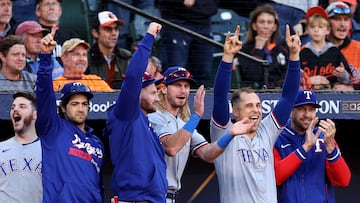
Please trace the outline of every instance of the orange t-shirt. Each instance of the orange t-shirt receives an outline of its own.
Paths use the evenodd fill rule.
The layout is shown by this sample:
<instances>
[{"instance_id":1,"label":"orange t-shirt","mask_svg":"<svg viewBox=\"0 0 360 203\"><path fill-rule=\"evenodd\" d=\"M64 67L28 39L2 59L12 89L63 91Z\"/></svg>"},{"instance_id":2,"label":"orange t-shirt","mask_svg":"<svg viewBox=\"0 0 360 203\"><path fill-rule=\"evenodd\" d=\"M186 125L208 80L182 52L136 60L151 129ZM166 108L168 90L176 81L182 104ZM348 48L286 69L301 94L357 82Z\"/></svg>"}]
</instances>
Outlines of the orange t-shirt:
<instances>
[{"instance_id":1,"label":"orange t-shirt","mask_svg":"<svg viewBox=\"0 0 360 203\"><path fill-rule=\"evenodd\" d=\"M349 44L345 47L341 49L341 53L343 54L347 61L350 66L352 66L353 70L352 72L353 76L350 76L350 83L353 84L360 84L360 42L353 40L351 40Z\"/></svg>"},{"instance_id":2,"label":"orange t-shirt","mask_svg":"<svg viewBox=\"0 0 360 203\"><path fill-rule=\"evenodd\" d=\"M96 92L114 92L114 90L103 80L98 76L93 74L87 75L85 75L83 74L81 79L69 79L64 77L63 75L53 80L54 91L57 92L67 83L72 82L80 82L85 85L89 87L91 91Z\"/></svg>"}]
</instances>

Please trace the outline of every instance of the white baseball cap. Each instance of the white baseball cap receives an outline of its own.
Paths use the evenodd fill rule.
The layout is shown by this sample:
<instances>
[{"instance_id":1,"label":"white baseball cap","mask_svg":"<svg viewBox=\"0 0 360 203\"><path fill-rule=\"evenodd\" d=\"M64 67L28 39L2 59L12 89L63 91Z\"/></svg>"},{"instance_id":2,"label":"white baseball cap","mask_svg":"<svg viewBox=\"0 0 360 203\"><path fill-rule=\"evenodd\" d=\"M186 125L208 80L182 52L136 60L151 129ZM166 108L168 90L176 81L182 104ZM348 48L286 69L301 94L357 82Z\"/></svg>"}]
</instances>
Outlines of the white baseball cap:
<instances>
[{"instance_id":1,"label":"white baseball cap","mask_svg":"<svg viewBox=\"0 0 360 203\"><path fill-rule=\"evenodd\" d=\"M124 21L118 19L112 12L108 11L103 11L98 13L99 26L104 27L108 26L113 23L115 22L122 26L125 25Z\"/></svg>"}]
</instances>

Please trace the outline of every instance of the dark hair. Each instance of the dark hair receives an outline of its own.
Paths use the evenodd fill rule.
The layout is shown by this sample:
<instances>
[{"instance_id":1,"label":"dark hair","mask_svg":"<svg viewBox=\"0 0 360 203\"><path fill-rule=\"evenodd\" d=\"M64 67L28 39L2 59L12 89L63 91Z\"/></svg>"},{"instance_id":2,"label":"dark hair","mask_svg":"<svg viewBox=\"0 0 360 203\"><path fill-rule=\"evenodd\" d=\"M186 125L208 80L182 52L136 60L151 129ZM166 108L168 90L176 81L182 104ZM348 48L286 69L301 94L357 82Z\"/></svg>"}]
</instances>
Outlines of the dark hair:
<instances>
[{"instance_id":1,"label":"dark hair","mask_svg":"<svg viewBox=\"0 0 360 203\"><path fill-rule=\"evenodd\" d=\"M14 100L19 97L21 97L25 98L30 101L32 105L35 109L37 108L37 104L36 97L33 93L27 92L17 92L13 94L13 98Z\"/></svg>"},{"instance_id":2,"label":"dark hair","mask_svg":"<svg viewBox=\"0 0 360 203\"><path fill-rule=\"evenodd\" d=\"M1 53L5 56L7 55L11 47L12 47L17 44L24 45L24 42L21 36L14 35L10 35L4 38L4 39L0 41L0 53Z\"/></svg>"},{"instance_id":3,"label":"dark hair","mask_svg":"<svg viewBox=\"0 0 360 203\"><path fill-rule=\"evenodd\" d=\"M243 87L245 88L241 88L232 93L231 98L231 103L232 107L236 106L240 103L241 99L241 94L244 93L255 93L255 90L249 87Z\"/></svg>"},{"instance_id":4,"label":"dark hair","mask_svg":"<svg viewBox=\"0 0 360 203\"><path fill-rule=\"evenodd\" d=\"M280 28L278 16L276 12L272 6L266 4L256 7L250 14L250 20L248 25L249 27L248 32L246 36L246 41L247 43L251 43L255 41L255 38L257 34L255 30L253 30L252 25L254 23L256 23L258 16L264 13L267 13L274 16L275 22L275 23L277 27L276 31L273 33L270 40L272 40L269 42L275 42L276 40L280 35Z\"/></svg>"}]
</instances>

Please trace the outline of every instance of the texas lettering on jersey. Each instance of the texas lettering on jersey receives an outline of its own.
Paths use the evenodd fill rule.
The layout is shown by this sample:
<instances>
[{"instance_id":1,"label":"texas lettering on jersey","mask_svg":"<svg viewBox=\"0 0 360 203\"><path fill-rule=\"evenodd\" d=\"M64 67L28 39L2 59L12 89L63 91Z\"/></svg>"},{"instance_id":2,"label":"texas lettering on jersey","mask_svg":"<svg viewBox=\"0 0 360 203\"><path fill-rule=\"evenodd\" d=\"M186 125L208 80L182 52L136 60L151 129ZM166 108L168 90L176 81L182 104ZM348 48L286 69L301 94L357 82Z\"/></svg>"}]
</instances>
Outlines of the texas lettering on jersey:
<instances>
[{"instance_id":1,"label":"texas lettering on jersey","mask_svg":"<svg viewBox=\"0 0 360 203\"><path fill-rule=\"evenodd\" d=\"M0 162L0 177L15 174L13 173L17 173L30 172L37 173L41 174L42 170L42 162L36 161L35 158L31 157L24 157L20 159L11 159Z\"/></svg>"},{"instance_id":2,"label":"texas lettering on jersey","mask_svg":"<svg viewBox=\"0 0 360 203\"><path fill-rule=\"evenodd\" d=\"M261 168L261 165L263 165L269 162L270 160L270 154L265 148L261 148L259 149L250 149L252 150L246 149L240 149L239 148L238 153L242 162L245 163L252 163Z\"/></svg>"}]
</instances>

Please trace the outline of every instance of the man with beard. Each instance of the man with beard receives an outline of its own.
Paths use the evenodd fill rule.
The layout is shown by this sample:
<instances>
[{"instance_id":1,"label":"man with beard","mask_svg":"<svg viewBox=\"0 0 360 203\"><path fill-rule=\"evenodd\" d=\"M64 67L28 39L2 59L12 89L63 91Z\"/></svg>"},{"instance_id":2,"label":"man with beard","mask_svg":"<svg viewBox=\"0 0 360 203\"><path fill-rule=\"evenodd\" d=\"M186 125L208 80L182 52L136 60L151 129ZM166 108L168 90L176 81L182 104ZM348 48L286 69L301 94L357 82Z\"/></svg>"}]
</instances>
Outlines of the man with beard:
<instances>
[{"instance_id":1,"label":"man with beard","mask_svg":"<svg viewBox=\"0 0 360 203\"><path fill-rule=\"evenodd\" d=\"M338 85L334 86L333 90L338 90L347 91L356 89L356 90L360 89L360 57L358 57L360 54L360 42L350 39L348 35L349 31L351 28L351 17L352 17L349 6L342 2L333 2L325 9L328 15L331 29L328 36L328 40L338 47L352 69L352 72L350 76L350 85Z\"/></svg>"},{"instance_id":2,"label":"man with beard","mask_svg":"<svg viewBox=\"0 0 360 203\"><path fill-rule=\"evenodd\" d=\"M349 185L350 181L351 173L349 168L341 154L339 147L334 139L336 131L335 123L331 119L319 120L316 116L316 109L321 107L317 102L315 93L309 90L300 90L297 95L290 117L285 129L281 133L275 144L274 150L274 162L276 182L279 187L278 199L279 203L306 202L335 202L334 191L334 187L345 187Z\"/></svg>"},{"instance_id":3,"label":"man with beard","mask_svg":"<svg viewBox=\"0 0 360 203\"><path fill-rule=\"evenodd\" d=\"M14 93L10 113L10 119L13 125L14 132L14 136L6 141L0 142L0 202L42 202L42 180L41 176L42 168L42 161L41 144L36 132L35 123L37 118L36 103L36 99L32 94L23 92Z\"/></svg>"},{"instance_id":4,"label":"man with beard","mask_svg":"<svg viewBox=\"0 0 360 203\"><path fill-rule=\"evenodd\" d=\"M108 83L111 88L116 89L120 89L125 76L126 69L128 65L131 56L131 52L127 50L121 48L115 47L119 37L119 27L124 25L124 21L120 20L112 13L108 11L103 11L98 13L95 17L93 21L92 30L92 34L96 41L92 46L89 51L89 66L87 72L93 74L95 74L99 76Z\"/></svg>"},{"instance_id":5,"label":"man with beard","mask_svg":"<svg viewBox=\"0 0 360 203\"><path fill-rule=\"evenodd\" d=\"M60 91L60 102L59 109L57 109L56 98L53 88L52 73L51 54L56 45L54 37L56 31L54 28L51 33L47 35L42 39L40 59L40 65L36 85L37 103L39 116L36 123L40 139L41 138L43 154L43 202L81 202L102 203L102 180L101 171L104 160L104 146L99 138L94 134L94 130L85 124L90 108L90 100L93 96L89 88L85 85L79 82L73 82L65 84Z\"/></svg>"},{"instance_id":6,"label":"man with beard","mask_svg":"<svg viewBox=\"0 0 360 203\"><path fill-rule=\"evenodd\" d=\"M205 92L203 84L199 87L194 97L194 104L193 113L190 113L190 109L188 103L188 98L190 94L190 85L196 82L185 68L181 67L170 67L165 71L164 76L163 86L159 91L160 102L158 104L158 110L154 113L149 114L149 119L165 150L166 154L165 158L167 166L167 181L168 179L167 203L175 203L177 193L181 188L181 178L188 160L190 153L199 158L207 162L211 163L224 152L224 139L228 139L229 136L246 133L255 123L245 119L235 124L230 130L229 135L225 135L216 142L209 144L205 138L201 134L197 132L196 128L204 112L204 102ZM237 30L235 37L239 38L239 30ZM228 40L224 47L228 47Z\"/></svg>"},{"instance_id":7,"label":"man with beard","mask_svg":"<svg viewBox=\"0 0 360 203\"><path fill-rule=\"evenodd\" d=\"M164 157L164 150L159 139L154 132L148 120L147 114L156 111L156 104L159 100L155 84L155 80L150 74L144 74L156 35L160 32L161 28L160 24L152 22L149 26L146 34L139 44L139 48L135 52L129 63L129 67L126 72L126 76L116 103L109 111L106 125L104 131L104 135L109 137L111 159L114 166L111 183L112 185L112 190L121 202L151 202L164 203L167 190L166 169L166 165Z\"/></svg>"}]
</instances>

